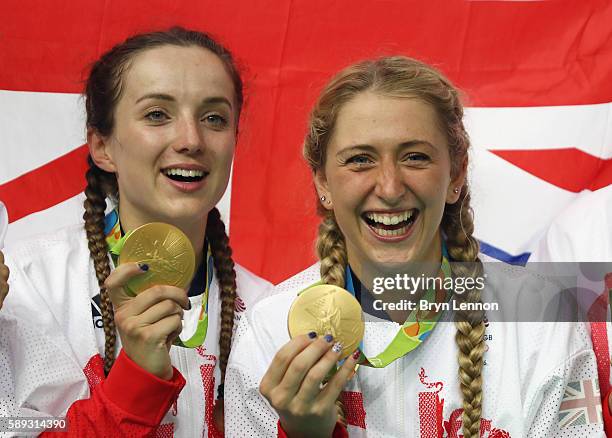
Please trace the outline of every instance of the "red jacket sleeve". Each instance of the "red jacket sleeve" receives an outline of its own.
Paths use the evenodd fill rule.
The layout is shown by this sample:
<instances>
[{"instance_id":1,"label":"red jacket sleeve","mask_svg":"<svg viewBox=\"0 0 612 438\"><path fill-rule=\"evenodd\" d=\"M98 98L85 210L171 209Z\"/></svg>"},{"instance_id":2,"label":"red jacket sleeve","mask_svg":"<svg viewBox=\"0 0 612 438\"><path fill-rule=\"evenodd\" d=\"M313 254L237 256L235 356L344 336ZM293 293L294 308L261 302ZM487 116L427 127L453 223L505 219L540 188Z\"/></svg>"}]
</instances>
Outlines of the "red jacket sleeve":
<instances>
[{"instance_id":1,"label":"red jacket sleeve","mask_svg":"<svg viewBox=\"0 0 612 438\"><path fill-rule=\"evenodd\" d=\"M602 406L603 417L604 421L604 426L607 437L612 437L612 414L609 407L609 399L612 394L612 389L607 395L604 400L604 406Z\"/></svg>"},{"instance_id":2,"label":"red jacket sleeve","mask_svg":"<svg viewBox=\"0 0 612 438\"><path fill-rule=\"evenodd\" d=\"M135 437L144 437L153 435L165 414L177 398L185 383L183 376L175 368L172 379L168 381L159 378L145 371L131 360L122 350L107 378L93 390L89 399L79 400L72 404L66 416L68 430L63 436L76 437L89 437L93 436L114 437L124 436ZM50 432L44 432L41 437L51 437Z\"/></svg>"},{"instance_id":3,"label":"red jacket sleeve","mask_svg":"<svg viewBox=\"0 0 612 438\"><path fill-rule=\"evenodd\" d=\"M333 431L331 438L347 438L349 437L347 429L339 422L337 422ZM289 438L284 430L281 425L280 421L278 421L277 426L277 438Z\"/></svg>"}]
</instances>

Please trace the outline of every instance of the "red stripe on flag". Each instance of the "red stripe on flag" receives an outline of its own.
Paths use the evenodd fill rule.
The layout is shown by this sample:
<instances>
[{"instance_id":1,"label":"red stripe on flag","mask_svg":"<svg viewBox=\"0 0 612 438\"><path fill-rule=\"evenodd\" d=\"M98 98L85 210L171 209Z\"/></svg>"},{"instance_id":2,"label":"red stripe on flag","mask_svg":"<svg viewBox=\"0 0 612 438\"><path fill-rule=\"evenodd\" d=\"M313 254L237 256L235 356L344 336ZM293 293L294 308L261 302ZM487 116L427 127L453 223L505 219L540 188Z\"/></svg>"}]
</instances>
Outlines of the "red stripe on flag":
<instances>
[{"instance_id":1,"label":"red stripe on flag","mask_svg":"<svg viewBox=\"0 0 612 438\"><path fill-rule=\"evenodd\" d=\"M102 51L133 33L179 24L208 31L221 37L247 66L257 80L273 87L281 76L298 76L294 86L309 87L323 83L330 73L358 59L386 54L406 54L437 65L468 93L471 106L536 106L602 103L612 101L612 26L612 2L601 0L573 2L445 2L443 7L437 2L407 1L365 2L358 7L349 1L311 0L307 2L279 2L272 0L257 2L216 2L213 9L207 1L179 0L171 3L160 0L60 2L56 3L7 0L0 2L0 14L3 18L0 52L4 67L0 71L0 88L13 90L59 92L80 92L86 67Z\"/></svg>"},{"instance_id":2,"label":"red stripe on flag","mask_svg":"<svg viewBox=\"0 0 612 438\"><path fill-rule=\"evenodd\" d=\"M0 198L5 204L9 213L9 221L13 222L33 213L49 208L74 196L83 191L86 185L84 176L87 169L87 163L88 149L87 145L82 145L76 149L36 169L10 181L0 186Z\"/></svg>"},{"instance_id":3,"label":"red stripe on flag","mask_svg":"<svg viewBox=\"0 0 612 438\"><path fill-rule=\"evenodd\" d=\"M492 150L491 152L529 173L560 188L576 193L586 190L595 191L612 184L612 159L601 159L575 148L565 148L563 149L514 150Z\"/></svg>"},{"instance_id":4,"label":"red stripe on flag","mask_svg":"<svg viewBox=\"0 0 612 438\"><path fill-rule=\"evenodd\" d=\"M560 188L576 193L586 190L594 191L612 184L612 159L602 159L591 155L575 148L565 148L561 149L531 150L491 150L491 152L527 172Z\"/></svg>"}]
</instances>

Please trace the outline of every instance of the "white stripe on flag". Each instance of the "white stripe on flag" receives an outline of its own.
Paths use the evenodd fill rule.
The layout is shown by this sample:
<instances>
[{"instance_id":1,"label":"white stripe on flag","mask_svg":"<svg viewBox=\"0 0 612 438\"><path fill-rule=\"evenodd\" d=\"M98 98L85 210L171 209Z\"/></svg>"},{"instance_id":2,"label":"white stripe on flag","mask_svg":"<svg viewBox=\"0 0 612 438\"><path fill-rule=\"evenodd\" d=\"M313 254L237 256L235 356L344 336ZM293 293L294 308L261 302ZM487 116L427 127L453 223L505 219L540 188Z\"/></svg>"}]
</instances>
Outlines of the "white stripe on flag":
<instances>
[{"instance_id":1,"label":"white stripe on flag","mask_svg":"<svg viewBox=\"0 0 612 438\"><path fill-rule=\"evenodd\" d=\"M612 102L593 105L500 108L467 108L465 122L473 145L477 148L492 149L552 149L573 147L600 158L612 158Z\"/></svg>"},{"instance_id":2,"label":"white stripe on flag","mask_svg":"<svg viewBox=\"0 0 612 438\"><path fill-rule=\"evenodd\" d=\"M0 184L4 183L45 164L67 153L86 142L85 129L84 105L78 94L43 93L37 92L20 92L0 90L0 113L2 117L0 121L0 150L4 152L0 164Z\"/></svg>"},{"instance_id":3,"label":"white stripe on flag","mask_svg":"<svg viewBox=\"0 0 612 438\"><path fill-rule=\"evenodd\" d=\"M472 163L469 170L475 220L475 235L482 240L513 255L532 250L535 243L559 212L565 208L577 195L557 187L528 173L486 150L475 148L471 155Z\"/></svg>"}]
</instances>

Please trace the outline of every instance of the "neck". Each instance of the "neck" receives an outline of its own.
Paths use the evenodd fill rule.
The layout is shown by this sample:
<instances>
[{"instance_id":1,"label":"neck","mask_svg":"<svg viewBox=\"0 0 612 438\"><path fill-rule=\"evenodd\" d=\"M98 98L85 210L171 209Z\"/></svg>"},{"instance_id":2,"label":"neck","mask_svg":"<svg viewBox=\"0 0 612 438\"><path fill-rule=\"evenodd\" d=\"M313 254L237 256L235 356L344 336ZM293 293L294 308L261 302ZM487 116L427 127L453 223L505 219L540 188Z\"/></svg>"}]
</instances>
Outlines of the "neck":
<instances>
[{"instance_id":1,"label":"neck","mask_svg":"<svg viewBox=\"0 0 612 438\"><path fill-rule=\"evenodd\" d=\"M170 222L166 219L162 218L146 218L135 215L128 211L127 212L119 208L120 223L124 232L131 231L147 223L156 222L165 222L177 227L188 237L194 249L196 258L195 263L196 268L202 263L203 257L205 236L205 232L207 224L207 215L192 221L174 221Z\"/></svg>"},{"instance_id":2,"label":"neck","mask_svg":"<svg viewBox=\"0 0 612 438\"><path fill-rule=\"evenodd\" d=\"M421 260L413 260L406 262L392 262L370 263L364 260L360 257L352 257L350 248L348 248L348 262L352 270L365 288L370 291L374 291L376 284L380 285L387 278L396 279L393 283L396 287L383 286L384 289L395 294L407 289L406 283L396 281L399 276L402 280L406 277L437 277L439 270L442 256L441 245L441 236L439 235L433 240L431 249L426 256ZM387 284L392 284L389 279Z\"/></svg>"}]
</instances>

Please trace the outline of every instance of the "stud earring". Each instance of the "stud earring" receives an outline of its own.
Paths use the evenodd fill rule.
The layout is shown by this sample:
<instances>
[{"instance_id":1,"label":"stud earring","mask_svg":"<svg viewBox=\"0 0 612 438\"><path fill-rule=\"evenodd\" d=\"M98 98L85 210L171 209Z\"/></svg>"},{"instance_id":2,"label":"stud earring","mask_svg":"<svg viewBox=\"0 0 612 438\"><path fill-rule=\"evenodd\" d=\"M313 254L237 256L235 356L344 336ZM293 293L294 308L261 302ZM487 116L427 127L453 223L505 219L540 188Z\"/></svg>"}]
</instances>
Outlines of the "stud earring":
<instances>
[{"instance_id":1,"label":"stud earring","mask_svg":"<svg viewBox=\"0 0 612 438\"><path fill-rule=\"evenodd\" d=\"M326 198L325 196L321 196L320 198L321 202L325 202Z\"/></svg>"},{"instance_id":2,"label":"stud earring","mask_svg":"<svg viewBox=\"0 0 612 438\"><path fill-rule=\"evenodd\" d=\"M455 187L453 190L453 191L455 194L459 193L460 190L459 187Z\"/></svg>"}]
</instances>

